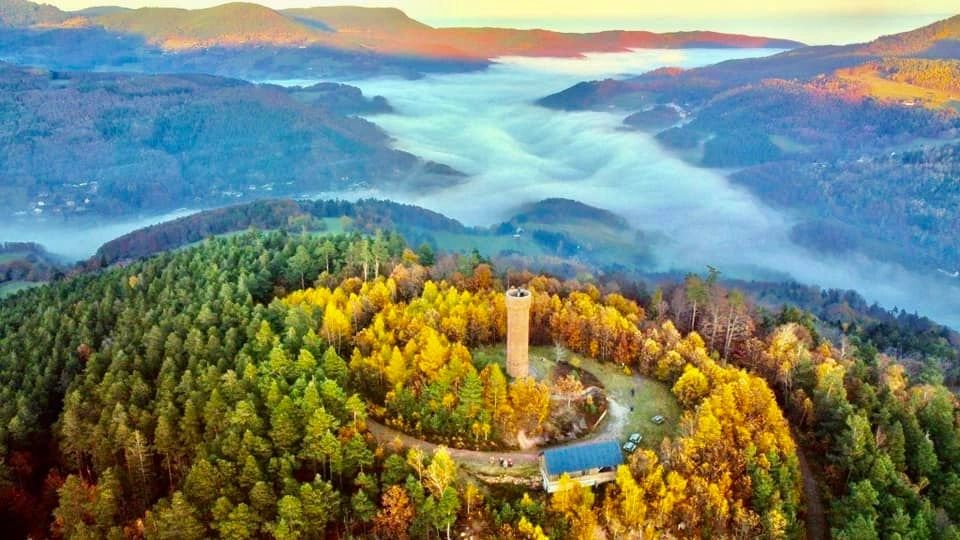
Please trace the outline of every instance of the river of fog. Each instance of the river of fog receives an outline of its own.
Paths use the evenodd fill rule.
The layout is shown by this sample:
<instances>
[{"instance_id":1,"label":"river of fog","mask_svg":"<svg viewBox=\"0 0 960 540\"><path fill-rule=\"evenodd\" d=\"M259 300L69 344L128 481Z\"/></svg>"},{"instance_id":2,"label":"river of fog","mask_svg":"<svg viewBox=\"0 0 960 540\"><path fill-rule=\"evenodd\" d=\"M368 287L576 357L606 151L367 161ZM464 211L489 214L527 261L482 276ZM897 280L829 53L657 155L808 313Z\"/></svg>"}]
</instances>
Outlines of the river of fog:
<instances>
[{"instance_id":1,"label":"river of fog","mask_svg":"<svg viewBox=\"0 0 960 540\"><path fill-rule=\"evenodd\" d=\"M575 199L619 214L658 241L654 250L657 262L645 271L703 270L707 264L720 268L726 276L767 279L792 279L825 287L850 288L883 305L914 310L960 329L960 281L936 275L920 276L894 266L858 257L831 258L806 251L789 241L791 219L755 200L749 193L733 185L719 172L693 167L660 147L650 135L621 129L622 112L566 112L549 110L533 105L534 100L584 80L626 76L666 65L692 67L738 57L772 54L769 50L649 50L626 53L591 54L579 59L504 58L485 72L429 76L418 80L384 79L346 81L362 88L367 95L385 95L397 113L371 117L394 138L396 147L452 166L470 175L464 183L428 192L375 192L326 194L352 199L370 195L416 204L445 214L471 225L489 225L510 217L523 204L553 197ZM51 251L75 260L90 256L100 244L131 230L186 214L182 212L95 226L44 224L0 224L0 240L39 241ZM270 81L279 84L310 84L317 81Z\"/></svg>"},{"instance_id":2,"label":"river of fog","mask_svg":"<svg viewBox=\"0 0 960 540\"><path fill-rule=\"evenodd\" d=\"M129 232L152 225L175 219L194 213L194 210L182 209L159 215L144 216L113 221L103 219L95 221L74 221L66 222L61 218L50 218L46 220L18 221L0 224L0 242L34 242L42 245L49 252L60 257L67 263L71 263L89 258L105 243Z\"/></svg>"},{"instance_id":3,"label":"river of fog","mask_svg":"<svg viewBox=\"0 0 960 540\"><path fill-rule=\"evenodd\" d=\"M661 148L651 136L621 129L622 112L559 112L535 106L533 100L581 81L637 73L665 65L691 67L735 57L765 55L772 51L695 50L677 51L644 51L622 54L593 54L581 59L506 58L484 73L431 76L415 81L391 79L351 81L369 95L385 95L397 113L371 118L395 138L396 147L452 166L471 175L466 183L427 193L381 193L387 197L427 207L470 224L488 225L508 217L522 204L554 196L574 199L621 214L638 228L668 240L656 248L657 270L703 270L707 264L719 267L726 275L747 278L791 278L825 287L852 288L885 306L916 310L959 328L960 318L954 307L960 304L960 287L941 276L918 276L894 266L855 256L838 259L808 252L789 241L791 220L730 183L720 172L694 167Z\"/></svg>"}]
</instances>

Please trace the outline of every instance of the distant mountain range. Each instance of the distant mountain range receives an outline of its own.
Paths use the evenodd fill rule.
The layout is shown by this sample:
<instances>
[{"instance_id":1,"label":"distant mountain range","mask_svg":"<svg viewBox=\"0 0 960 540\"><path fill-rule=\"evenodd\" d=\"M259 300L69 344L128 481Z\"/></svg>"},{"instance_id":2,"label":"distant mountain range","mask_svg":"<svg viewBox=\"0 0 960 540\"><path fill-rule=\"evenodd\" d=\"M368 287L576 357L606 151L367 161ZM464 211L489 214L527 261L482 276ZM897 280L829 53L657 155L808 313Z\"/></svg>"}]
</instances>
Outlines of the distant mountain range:
<instances>
[{"instance_id":1,"label":"distant mountain range","mask_svg":"<svg viewBox=\"0 0 960 540\"><path fill-rule=\"evenodd\" d=\"M22 0L3 0L0 4L0 22L8 26L102 27L108 31L141 37L148 43L170 51L218 47L271 46L281 47L318 46L349 51L367 51L381 54L480 60L506 55L551 56L572 56L591 51L622 51L630 48L749 47L793 48L801 45L794 41L710 32L681 32L660 34L638 31L612 31L578 34L536 30L521 30L498 28L434 28L414 20L398 9L341 6L275 10L254 3L230 3L206 9L145 8L133 10L114 7L93 8L74 13L63 12L52 6L35 4Z\"/></svg>"},{"instance_id":2,"label":"distant mountain range","mask_svg":"<svg viewBox=\"0 0 960 540\"><path fill-rule=\"evenodd\" d=\"M644 95L669 95L690 103L701 103L724 91L774 78L803 80L834 74L838 69L854 67L885 58L960 59L960 14L953 17L916 30L879 38L872 42L861 44L800 47L771 56L729 61L694 69L665 68L627 79L598 81L580 84L560 93L544 98L541 103L551 107L576 109L580 108L603 107L612 103L629 104L631 99L642 99Z\"/></svg>"},{"instance_id":3,"label":"distant mountain range","mask_svg":"<svg viewBox=\"0 0 960 540\"><path fill-rule=\"evenodd\" d=\"M730 177L772 204L792 211L800 220L793 234L797 242L836 254L859 251L880 259L932 272L937 268L960 267L960 119L960 15L922 28L854 45L805 47L762 58L735 60L695 69L665 68L627 79L584 82L540 100L542 106L564 109L623 110L626 125L654 133L660 142L699 166L733 169Z\"/></svg>"},{"instance_id":4,"label":"distant mountain range","mask_svg":"<svg viewBox=\"0 0 960 540\"><path fill-rule=\"evenodd\" d=\"M343 6L275 10L253 3L231 3L205 9L142 8L137 10L108 6L69 12L23 0L0 0L0 59L54 69L84 69L156 72L201 72L252 79L346 76L353 77L375 74L414 76L424 73L472 70L485 67L493 57L509 55L540 56L577 56L586 52L623 51L631 48L748 47L794 48L801 45L795 41L711 32L658 33L619 30L581 34L499 28L434 28L412 19L398 9Z\"/></svg>"}]
</instances>

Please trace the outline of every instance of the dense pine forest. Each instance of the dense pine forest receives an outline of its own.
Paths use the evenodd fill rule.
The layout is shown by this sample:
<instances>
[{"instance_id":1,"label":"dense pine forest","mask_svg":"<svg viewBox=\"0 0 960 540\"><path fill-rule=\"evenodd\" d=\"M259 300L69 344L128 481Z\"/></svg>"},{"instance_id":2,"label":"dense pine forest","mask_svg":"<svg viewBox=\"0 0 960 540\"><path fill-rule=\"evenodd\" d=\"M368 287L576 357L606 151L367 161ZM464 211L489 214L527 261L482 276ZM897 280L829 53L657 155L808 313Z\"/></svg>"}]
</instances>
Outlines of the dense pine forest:
<instances>
[{"instance_id":1,"label":"dense pine forest","mask_svg":"<svg viewBox=\"0 0 960 540\"><path fill-rule=\"evenodd\" d=\"M868 332L839 333L799 309L771 315L755 308L744 294L720 285L716 271L655 290L500 271L478 257L413 252L394 233L321 235L247 232L18 293L0 304L0 520L11 537L122 538L450 538L462 535L506 538L801 537L811 522L811 502L823 502L833 536L840 538L954 538L960 514L960 442L957 430L957 401L933 361L907 367L880 353ZM502 290L507 282L525 284L532 290L531 344L554 347L667 386L684 412L674 435L630 455L612 483L589 490L566 478L557 494L486 482L460 461L455 449L424 452L375 436L370 427L382 421L419 437L461 435L464 442L496 439L508 447L519 429L536 434L563 400L552 399L559 386L529 379L508 380L495 363L480 364L476 348L502 340L505 322Z\"/></svg>"}]
</instances>

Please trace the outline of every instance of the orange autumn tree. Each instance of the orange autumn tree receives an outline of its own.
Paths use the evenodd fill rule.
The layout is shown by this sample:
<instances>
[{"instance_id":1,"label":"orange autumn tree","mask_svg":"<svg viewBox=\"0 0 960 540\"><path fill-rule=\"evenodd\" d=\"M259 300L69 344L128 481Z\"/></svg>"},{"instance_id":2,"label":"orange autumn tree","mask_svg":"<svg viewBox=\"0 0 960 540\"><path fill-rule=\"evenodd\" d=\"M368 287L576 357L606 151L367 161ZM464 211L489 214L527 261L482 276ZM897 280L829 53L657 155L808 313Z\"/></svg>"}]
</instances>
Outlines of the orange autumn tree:
<instances>
[{"instance_id":1,"label":"orange autumn tree","mask_svg":"<svg viewBox=\"0 0 960 540\"><path fill-rule=\"evenodd\" d=\"M761 378L716 362L697 333L682 336L668 319L658 324L646 320L642 307L617 294L603 295L593 286L564 284L545 278L533 278L528 285L532 291L531 340L540 345L559 344L584 355L630 367L670 385L685 411L678 438L665 441L660 454L641 449L618 471L616 481L607 487L602 510L589 522L566 519L576 533L588 534L598 526L614 536L629 537L642 530L642 537L741 536L788 537L798 535L799 475L793 440L772 391ZM349 350L351 381L375 404L373 410L391 425L419 435L447 434L456 441L511 440L519 430L535 434L549 414L550 389L528 378L510 382L496 363L477 370L468 347L503 341L506 316L502 291L484 288L487 278L483 276L466 291L442 282L425 281L421 294L404 301L390 278L328 289L300 291L285 299L288 305L321 310L336 309L346 313L354 333L341 346ZM571 517L564 502L551 505L559 516Z\"/></svg>"}]
</instances>

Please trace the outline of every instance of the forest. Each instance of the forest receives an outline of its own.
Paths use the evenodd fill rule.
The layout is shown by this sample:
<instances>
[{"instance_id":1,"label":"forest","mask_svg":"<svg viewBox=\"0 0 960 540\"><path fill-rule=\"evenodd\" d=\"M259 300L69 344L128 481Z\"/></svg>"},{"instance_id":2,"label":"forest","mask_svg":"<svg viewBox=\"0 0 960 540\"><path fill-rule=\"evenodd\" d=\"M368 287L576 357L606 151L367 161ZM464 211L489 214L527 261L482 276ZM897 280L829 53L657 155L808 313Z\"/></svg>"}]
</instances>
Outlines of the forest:
<instances>
[{"instance_id":1,"label":"forest","mask_svg":"<svg viewBox=\"0 0 960 540\"><path fill-rule=\"evenodd\" d=\"M834 161L811 162L803 160L787 160L739 171L731 176L734 181L748 187L764 199L778 206L809 208L804 226L794 237L802 244L817 248L834 239L829 249L833 251L859 251L933 272L938 268L951 272L960 267L960 252L955 239L960 232L957 211L960 192L954 179L960 171L960 145L951 143Z\"/></svg>"},{"instance_id":2,"label":"forest","mask_svg":"<svg viewBox=\"0 0 960 540\"><path fill-rule=\"evenodd\" d=\"M140 212L158 213L184 207L206 207L247 199L396 182L412 185L438 178L456 183L458 175L446 166L427 163L407 153L390 149L386 135L375 125L354 115L386 109L385 100L365 97L357 89L343 85L318 85L290 89L204 75L147 75L49 71L0 63L0 161L6 180L1 191L9 213L26 219L126 216Z\"/></svg>"},{"instance_id":3,"label":"forest","mask_svg":"<svg viewBox=\"0 0 960 540\"><path fill-rule=\"evenodd\" d=\"M824 338L818 318L795 309L765 317L741 292L721 286L716 271L637 296L615 284L559 279L525 273L502 274L481 259L441 253L425 261L394 234L310 235L252 231L19 293L0 305L0 517L15 534L72 538L318 538L330 535L387 538L453 537L461 532L504 538L592 537L600 531L619 537L800 537L806 524L798 452L805 452L819 482L834 537L956 537L954 524L960 517L960 448L956 428L957 402L934 365L916 374L881 353L865 334ZM520 425L536 430L546 389L532 380L507 381L497 367L476 368L469 349L475 344L498 341L504 332L502 292L504 281L527 283L535 295L530 341L567 349L667 383L685 410L679 433L656 448L637 451L617 473L617 482L591 490L569 481L556 495L505 489L478 480L443 448L430 455L378 440L368 429L374 418L419 419L422 431L466 431L473 438L504 436Z\"/></svg>"},{"instance_id":4,"label":"forest","mask_svg":"<svg viewBox=\"0 0 960 540\"><path fill-rule=\"evenodd\" d=\"M296 201L284 199L268 199L195 213L185 217L136 230L104 244L84 265L88 268L98 268L124 261L136 260L198 242L210 237L254 228L264 230L283 229L295 232L313 231L323 227L322 220L326 218L346 218L354 229L371 233L377 230L391 230L408 234L414 228L430 229L435 232L474 232L481 235L481 230L469 229L460 223L437 213L419 207L381 200L365 199L354 202L339 200Z\"/></svg>"}]
</instances>

